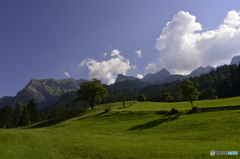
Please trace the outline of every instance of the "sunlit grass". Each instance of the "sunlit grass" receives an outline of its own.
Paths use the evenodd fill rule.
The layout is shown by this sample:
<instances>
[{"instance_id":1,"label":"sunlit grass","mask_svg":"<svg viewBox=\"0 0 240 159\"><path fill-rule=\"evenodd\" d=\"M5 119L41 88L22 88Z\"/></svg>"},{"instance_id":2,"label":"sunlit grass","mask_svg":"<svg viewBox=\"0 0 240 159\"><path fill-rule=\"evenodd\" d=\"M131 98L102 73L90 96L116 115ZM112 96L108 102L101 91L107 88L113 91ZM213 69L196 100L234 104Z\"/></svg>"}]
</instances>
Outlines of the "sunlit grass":
<instances>
[{"instance_id":1,"label":"sunlit grass","mask_svg":"<svg viewBox=\"0 0 240 159\"><path fill-rule=\"evenodd\" d=\"M44 122L27 128L7 129L8 130L0 129L0 150L1 158L36 159L42 159L60 158L73 159L81 158L98 159L102 158L109 159L116 158L120 159L129 158L135 159L160 158L200 158L211 158L209 154L210 150L221 151L240 151L239 143L240 139L240 110L234 110L210 112L191 114L181 114L169 115L156 113L160 110L169 110L173 107L180 109L184 109L186 103L186 107L191 107L189 102L169 103L133 102L126 102L126 108L122 108L122 103L117 103L105 104L98 106L93 110L89 109L82 113L67 117ZM211 106L217 106L225 101L230 105L236 105L239 98L229 98L229 99L205 101L197 101L195 105ZM111 107L112 111L105 113L105 109ZM229 156L215 156L214 158L225 158ZM239 156L231 156L231 158L236 158ZM178 108L173 104L180 105Z\"/></svg>"},{"instance_id":2,"label":"sunlit grass","mask_svg":"<svg viewBox=\"0 0 240 159\"><path fill-rule=\"evenodd\" d=\"M173 108L180 110L184 110L189 109L189 110L192 108L189 101L184 101L186 102L138 102L132 106L125 109L123 110L126 111L149 111L170 110ZM203 100L195 101L194 100L193 105L198 107L200 108L211 107L228 106L231 106L240 105L240 97L235 97L231 98L219 99L207 100Z\"/></svg>"}]
</instances>

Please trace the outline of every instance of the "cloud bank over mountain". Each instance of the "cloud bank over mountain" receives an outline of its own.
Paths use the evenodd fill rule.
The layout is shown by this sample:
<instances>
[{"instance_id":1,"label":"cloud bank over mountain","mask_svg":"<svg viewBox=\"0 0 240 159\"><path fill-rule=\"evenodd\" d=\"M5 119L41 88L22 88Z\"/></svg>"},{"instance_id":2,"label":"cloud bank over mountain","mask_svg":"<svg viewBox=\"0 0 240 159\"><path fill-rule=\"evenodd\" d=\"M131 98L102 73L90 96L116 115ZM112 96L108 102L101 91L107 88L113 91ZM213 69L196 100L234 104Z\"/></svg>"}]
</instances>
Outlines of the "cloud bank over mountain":
<instances>
[{"instance_id":1,"label":"cloud bank over mountain","mask_svg":"<svg viewBox=\"0 0 240 159\"><path fill-rule=\"evenodd\" d=\"M142 79L143 77L143 75L139 74L137 74L137 78Z\"/></svg>"},{"instance_id":2,"label":"cloud bank over mountain","mask_svg":"<svg viewBox=\"0 0 240 159\"><path fill-rule=\"evenodd\" d=\"M112 49L110 56L113 58L99 62L93 59L89 59L89 58L82 61L78 66L80 67L87 66L90 72L89 73L89 77L90 79L95 78L100 78L108 80L108 84L110 84L114 83L117 76L117 74L121 74L126 75L127 71L131 69L134 69L138 66L134 65L130 65L130 60L122 56L120 51L116 49L114 49L113 51Z\"/></svg>"},{"instance_id":3,"label":"cloud bank over mountain","mask_svg":"<svg viewBox=\"0 0 240 159\"><path fill-rule=\"evenodd\" d=\"M158 63L150 63L146 68L145 73L154 73L164 68L168 70L173 74L188 74L194 69L200 66L208 66L206 65L216 66L224 62L229 61L234 56L240 54L240 47L239 43L240 39L240 12L233 10L228 12L227 16L223 19L223 23L219 25L218 29L204 32L201 32L202 28L202 25L196 21L196 17L187 12L181 11L173 17L172 21L167 23L163 29L161 35L157 38L155 47L159 52Z\"/></svg>"}]
</instances>

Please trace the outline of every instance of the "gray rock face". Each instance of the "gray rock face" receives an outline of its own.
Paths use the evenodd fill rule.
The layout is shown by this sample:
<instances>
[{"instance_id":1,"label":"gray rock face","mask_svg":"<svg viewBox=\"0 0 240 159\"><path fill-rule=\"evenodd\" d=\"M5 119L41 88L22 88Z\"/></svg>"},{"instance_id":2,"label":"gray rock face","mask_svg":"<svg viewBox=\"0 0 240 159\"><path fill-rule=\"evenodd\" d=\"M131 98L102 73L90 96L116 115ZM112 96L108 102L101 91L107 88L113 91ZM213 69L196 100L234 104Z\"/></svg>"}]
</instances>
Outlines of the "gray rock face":
<instances>
[{"instance_id":1,"label":"gray rock face","mask_svg":"<svg viewBox=\"0 0 240 159\"><path fill-rule=\"evenodd\" d=\"M164 68L165 69L159 70L161 71L154 73L156 74L147 74L141 81L150 83L154 83L154 82L163 80L167 77L172 75Z\"/></svg>"},{"instance_id":2,"label":"gray rock face","mask_svg":"<svg viewBox=\"0 0 240 159\"><path fill-rule=\"evenodd\" d=\"M213 67L209 66L205 67L205 68L201 66L201 67L198 68L192 71L188 76L194 77L195 76L199 76L204 73L207 73L211 71L211 69L216 69Z\"/></svg>"},{"instance_id":3,"label":"gray rock face","mask_svg":"<svg viewBox=\"0 0 240 159\"><path fill-rule=\"evenodd\" d=\"M127 76L120 74L118 74L117 78L115 82L115 83L124 81L129 80L134 80L138 79L138 78L131 76Z\"/></svg>"},{"instance_id":4,"label":"gray rock face","mask_svg":"<svg viewBox=\"0 0 240 159\"><path fill-rule=\"evenodd\" d=\"M118 76L115 82L115 83L122 82L128 80L135 80L137 79L143 82L154 83L156 81L162 80L169 76L171 76L171 75L165 68L161 70L160 71L153 74L148 74L142 79L141 80L135 77L131 76L125 76L121 74L118 74Z\"/></svg>"},{"instance_id":5,"label":"gray rock face","mask_svg":"<svg viewBox=\"0 0 240 159\"><path fill-rule=\"evenodd\" d=\"M237 64L235 65L239 65L240 61L240 56L234 56L231 61L230 65Z\"/></svg>"},{"instance_id":6,"label":"gray rock face","mask_svg":"<svg viewBox=\"0 0 240 159\"><path fill-rule=\"evenodd\" d=\"M52 78L50 79L45 79L39 80L31 79L29 83L20 91L19 91L15 97L4 97L0 99L0 108L4 107L6 104L15 105L19 102L23 104L28 103L32 98L36 102L37 108L38 110L43 109L50 106L54 104L59 100L62 95L68 92L77 91L82 82L84 82L87 80L76 80L69 78L70 79L57 80Z\"/></svg>"},{"instance_id":7,"label":"gray rock face","mask_svg":"<svg viewBox=\"0 0 240 159\"><path fill-rule=\"evenodd\" d=\"M163 84L167 82L173 82L171 81L181 80L182 81L185 77L186 79L186 76L175 74L173 75L171 75L162 80L157 81L154 83L159 84Z\"/></svg>"}]
</instances>

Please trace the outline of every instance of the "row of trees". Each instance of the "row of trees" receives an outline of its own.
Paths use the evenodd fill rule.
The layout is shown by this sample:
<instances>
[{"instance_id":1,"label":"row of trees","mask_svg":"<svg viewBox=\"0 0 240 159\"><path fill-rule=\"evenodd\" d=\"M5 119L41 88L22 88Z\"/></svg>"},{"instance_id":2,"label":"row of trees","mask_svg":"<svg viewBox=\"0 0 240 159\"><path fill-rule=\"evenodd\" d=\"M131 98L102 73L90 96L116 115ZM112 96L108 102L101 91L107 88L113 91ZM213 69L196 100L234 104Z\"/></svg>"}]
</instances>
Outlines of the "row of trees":
<instances>
[{"instance_id":1,"label":"row of trees","mask_svg":"<svg viewBox=\"0 0 240 159\"><path fill-rule=\"evenodd\" d=\"M80 88L77 92L78 96L76 100L78 103L78 101L82 101L89 105L93 110L94 105L101 102L108 96L108 92L103 86L101 83L101 81L95 78L93 78L92 81L88 82L83 82ZM180 86L181 92L184 100L190 101L192 107L193 109L193 101L198 99L199 93L197 90L198 85L195 83L187 79L182 82ZM167 92L166 92L162 94L161 98L165 101L172 101L173 99L173 97ZM124 102L126 99L126 92L121 91L120 98L122 101L125 107ZM141 93L138 97L138 101L146 101L146 97L142 94Z\"/></svg>"},{"instance_id":2,"label":"row of trees","mask_svg":"<svg viewBox=\"0 0 240 159\"><path fill-rule=\"evenodd\" d=\"M6 105L5 107L0 110L0 127L7 128L12 128L16 127L27 126L33 123L35 123L39 121L39 117L38 112L36 108L36 103L35 105L34 100L30 100L29 103L23 105L17 104L14 109L14 107L10 105Z\"/></svg>"},{"instance_id":3,"label":"row of trees","mask_svg":"<svg viewBox=\"0 0 240 159\"><path fill-rule=\"evenodd\" d=\"M162 101L166 102L173 101L173 97L171 96L169 92L167 92L162 94L161 93L161 97ZM138 101L142 102L145 101L146 101L146 97L142 94L141 93L138 97Z\"/></svg>"},{"instance_id":4,"label":"row of trees","mask_svg":"<svg viewBox=\"0 0 240 159\"><path fill-rule=\"evenodd\" d=\"M181 92L184 100L189 101L190 101L192 107L193 109L193 101L198 99L199 95L199 93L197 89L198 85L198 84L191 81L187 79L183 81L180 86ZM173 99L173 97L169 94L171 93L165 92L167 93L163 93L161 97L163 99L161 100L168 101L172 101ZM140 96L139 94L138 101L142 102L145 101L146 101L146 97L142 94Z\"/></svg>"}]
</instances>

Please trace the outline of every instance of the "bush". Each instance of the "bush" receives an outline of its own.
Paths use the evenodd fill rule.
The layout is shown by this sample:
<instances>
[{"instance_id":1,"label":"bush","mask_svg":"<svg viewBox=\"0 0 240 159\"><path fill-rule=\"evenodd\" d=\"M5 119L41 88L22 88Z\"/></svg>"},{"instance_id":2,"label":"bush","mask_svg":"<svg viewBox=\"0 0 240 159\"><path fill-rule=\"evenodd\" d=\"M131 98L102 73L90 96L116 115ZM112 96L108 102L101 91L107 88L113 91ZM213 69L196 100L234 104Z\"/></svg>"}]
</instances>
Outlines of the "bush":
<instances>
[{"instance_id":1,"label":"bush","mask_svg":"<svg viewBox=\"0 0 240 159\"><path fill-rule=\"evenodd\" d=\"M106 108L105 110L105 114L106 113L111 111L111 108Z\"/></svg>"},{"instance_id":2,"label":"bush","mask_svg":"<svg viewBox=\"0 0 240 159\"><path fill-rule=\"evenodd\" d=\"M173 97L169 94L171 93L164 93L161 95L161 99L164 101L172 101L173 99Z\"/></svg>"},{"instance_id":3,"label":"bush","mask_svg":"<svg viewBox=\"0 0 240 159\"><path fill-rule=\"evenodd\" d=\"M146 97L142 94L141 93L138 97L138 101L141 102L146 101Z\"/></svg>"},{"instance_id":4,"label":"bush","mask_svg":"<svg viewBox=\"0 0 240 159\"><path fill-rule=\"evenodd\" d=\"M197 113L198 111L198 107L194 106L192 109L193 113Z\"/></svg>"},{"instance_id":5,"label":"bush","mask_svg":"<svg viewBox=\"0 0 240 159\"><path fill-rule=\"evenodd\" d=\"M176 114L180 113L179 110L178 110L174 108L173 107L169 113L169 114L173 115L171 114Z\"/></svg>"},{"instance_id":6,"label":"bush","mask_svg":"<svg viewBox=\"0 0 240 159\"><path fill-rule=\"evenodd\" d=\"M156 112L156 114L167 114L169 112L166 110L163 110Z\"/></svg>"},{"instance_id":7,"label":"bush","mask_svg":"<svg viewBox=\"0 0 240 159\"><path fill-rule=\"evenodd\" d=\"M198 108L199 107L194 106L188 113L196 113L200 112Z\"/></svg>"}]
</instances>

